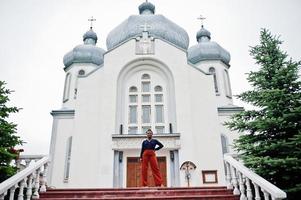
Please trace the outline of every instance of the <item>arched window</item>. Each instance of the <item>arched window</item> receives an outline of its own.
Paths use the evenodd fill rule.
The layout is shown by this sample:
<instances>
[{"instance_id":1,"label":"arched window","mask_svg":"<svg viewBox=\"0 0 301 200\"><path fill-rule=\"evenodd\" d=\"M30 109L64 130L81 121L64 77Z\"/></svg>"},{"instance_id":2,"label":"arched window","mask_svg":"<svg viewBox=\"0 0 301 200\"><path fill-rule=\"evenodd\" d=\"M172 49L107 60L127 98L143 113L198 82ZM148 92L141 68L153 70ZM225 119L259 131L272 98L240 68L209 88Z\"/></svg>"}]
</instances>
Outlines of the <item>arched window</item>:
<instances>
[{"instance_id":1,"label":"arched window","mask_svg":"<svg viewBox=\"0 0 301 200\"><path fill-rule=\"evenodd\" d=\"M215 92L215 93L219 93L218 85L216 71L214 67L210 67L209 69L209 73L213 75L214 82Z\"/></svg>"},{"instance_id":2,"label":"arched window","mask_svg":"<svg viewBox=\"0 0 301 200\"><path fill-rule=\"evenodd\" d=\"M224 79L225 93L227 97L232 98L232 94L231 89L229 76L228 72L225 68L224 73Z\"/></svg>"},{"instance_id":3,"label":"arched window","mask_svg":"<svg viewBox=\"0 0 301 200\"><path fill-rule=\"evenodd\" d=\"M140 133L144 134L147 130L151 128L155 133L165 133L165 129L166 127L165 122L164 109L163 92L163 88L160 84L153 87L154 83L158 81L153 80L149 74L142 74L141 79L136 84L141 86L141 88L134 86L129 87L128 112L128 134L135 134Z\"/></svg>"},{"instance_id":4,"label":"arched window","mask_svg":"<svg viewBox=\"0 0 301 200\"><path fill-rule=\"evenodd\" d=\"M143 74L142 77L142 79L150 79L150 75L148 74Z\"/></svg>"},{"instance_id":5,"label":"arched window","mask_svg":"<svg viewBox=\"0 0 301 200\"><path fill-rule=\"evenodd\" d=\"M65 102L69 100L70 87L71 81L71 74L69 73L67 73L65 79L65 84L63 98L63 102Z\"/></svg>"}]
</instances>

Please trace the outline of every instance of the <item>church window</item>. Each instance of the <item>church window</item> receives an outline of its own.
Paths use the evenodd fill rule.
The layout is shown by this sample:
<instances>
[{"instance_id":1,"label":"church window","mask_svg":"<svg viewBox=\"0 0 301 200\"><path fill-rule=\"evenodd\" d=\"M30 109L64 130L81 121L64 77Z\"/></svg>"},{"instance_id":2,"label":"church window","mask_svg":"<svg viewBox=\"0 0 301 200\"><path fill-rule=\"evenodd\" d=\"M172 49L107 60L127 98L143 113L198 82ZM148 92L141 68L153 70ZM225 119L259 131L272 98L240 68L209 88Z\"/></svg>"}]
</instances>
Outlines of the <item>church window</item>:
<instances>
[{"instance_id":1,"label":"church window","mask_svg":"<svg viewBox=\"0 0 301 200\"><path fill-rule=\"evenodd\" d=\"M155 88L155 92L162 92L162 87L160 86L156 86Z\"/></svg>"},{"instance_id":2,"label":"church window","mask_svg":"<svg viewBox=\"0 0 301 200\"><path fill-rule=\"evenodd\" d=\"M142 77L142 79L150 79L150 75L148 74L143 74Z\"/></svg>"},{"instance_id":3,"label":"church window","mask_svg":"<svg viewBox=\"0 0 301 200\"><path fill-rule=\"evenodd\" d=\"M156 132L157 134L161 134L164 133L164 126L156 126Z\"/></svg>"},{"instance_id":4,"label":"church window","mask_svg":"<svg viewBox=\"0 0 301 200\"><path fill-rule=\"evenodd\" d=\"M142 95L142 101L143 103L147 103L150 102L150 95Z\"/></svg>"},{"instance_id":5,"label":"church window","mask_svg":"<svg viewBox=\"0 0 301 200\"><path fill-rule=\"evenodd\" d=\"M142 92L150 92L150 82L142 82Z\"/></svg>"},{"instance_id":6,"label":"church window","mask_svg":"<svg viewBox=\"0 0 301 200\"><path fill-rule=\"evenodd\" d=\"M151 123L151 106L149 105L143 105L142 108L142 123Z\"/></svg>"},{"instance_id":7,"label":"church window","mask_svg":"<svg viewBox=\"0 0 301 200\"><path fill-rule=\"evenodd\" d=\"M133 86L131 88L130 86L129 92L137 92L137 87Z\"/></svg>"},{"instance_id":8,"label":"church window","mask_svg":"<svg viewBox=\"0 0 301 200\"><path fill-rule=\"evenodd\" d=\"M129 98L130 103L137 103L137 95L130 95Z\"/></svg>"},{"instance_id":9,"label":"church window","mask_svg":"<svg viewBox=\"0 0 301 200\"><path fill-rule=\"evenodd\" d=\"M129 134L137 134L137 132L138 128L136 127L129 127Z\"/></svg>"},{"instance_id":10,"label":"church window","mask_svg":"<svg viewBox=\"0 0 301 200\"><path fill-rule=\"evenodd\" d=\"M70 174L70 167L71 155L72 141L72 137L70 137L67 139L66 148L66 155L65 164L64 177L64 181L68 181Z\"/></svg>"},{"instance_id":11,"label":"church window","mask_svg":"<svg viewBox=\"0 0 301 200\"><path fill-rule=\"evenodd\" d=\"M129 106L129 123L132 124L137 123L137 106Z\"/></svg>"},{"instance_id":12,"label":"church window","mask_svg":"<svg viewBox=\"0 0 301 200\"><path fill-rule=\"evenodd\" d=\"M219 93L218 85L216 71L214 67L210 67L209 69L209 73L213 75L214 83L215 92L218 93Z\"/></svg>"},{"instance_id":13,"label":"church window","mask_svg":"<svg viewBox=\"0 0 301 200\"><path fill-rule=\"evenodd\" d=\"M80 71L79 69L78 75L83 75L81 76L85 75L85 72L82 68Z\"/></svg>"},{"instance_id":14,"label":"church window","mask_svg":"<svg viewBox=\"0 0 301 200\"><path fill-rule=\"evenodd\" d=\"M157 105L155 106L156 114L156 123L164 123L163 112L163 105Z\"/></svg>"},{"instance_id":15,"label":"church window","mask_svg":"<svg viewBox=\"0 0 301 200\"><path fill-rule=\"evenodd\" d=\"M70 87L71 81L71 74L69 73L68 72L65 78L65 85L63 97L63 102L65 102L69 100Z\"/></svg>"},{"instance_id":16,"label":"church window","mask_svg":"<svg viewBox=\"0 0 301 200\"><path fill-rule=\"evenodd\" d=\"M163 94L155 94L155 102L163 102Z\"/></svg>"},{"instance_id":17,"label":"church window","mask_svg":"<svg viewBox=\"0 0 301 200\"><path fill-rule=\"evenodd\" d=\"M224 79L225 93L227 97L231 98L232 96L231 90L230 83L229 75L227 70L224 70Z\"/></svg>"}]
</instances>

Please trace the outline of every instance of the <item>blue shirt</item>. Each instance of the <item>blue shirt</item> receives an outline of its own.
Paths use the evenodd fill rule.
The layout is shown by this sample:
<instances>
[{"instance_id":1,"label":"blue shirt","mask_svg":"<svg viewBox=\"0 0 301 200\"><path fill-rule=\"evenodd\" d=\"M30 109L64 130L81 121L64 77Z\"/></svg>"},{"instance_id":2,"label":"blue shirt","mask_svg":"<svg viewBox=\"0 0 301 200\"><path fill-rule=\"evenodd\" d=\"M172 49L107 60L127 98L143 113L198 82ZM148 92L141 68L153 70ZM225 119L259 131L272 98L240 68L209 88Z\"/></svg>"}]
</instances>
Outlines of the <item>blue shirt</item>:
<instances>
[{"instance_id":1,"label":"blue shirt","mask_svg":"<svg viewBox=\"0 0 301 200\"><path fill-rule=\"evenodd\" d=\"M141 159L144 151L145 150L154 150L156 151L162 148L163 148L163 144L159 142L159 141L155 139L150 139L152 140L145 140L143 141L141 151L140 157ZM155 146L158 145L158 147Z\"/></svg>"}]
</instances>

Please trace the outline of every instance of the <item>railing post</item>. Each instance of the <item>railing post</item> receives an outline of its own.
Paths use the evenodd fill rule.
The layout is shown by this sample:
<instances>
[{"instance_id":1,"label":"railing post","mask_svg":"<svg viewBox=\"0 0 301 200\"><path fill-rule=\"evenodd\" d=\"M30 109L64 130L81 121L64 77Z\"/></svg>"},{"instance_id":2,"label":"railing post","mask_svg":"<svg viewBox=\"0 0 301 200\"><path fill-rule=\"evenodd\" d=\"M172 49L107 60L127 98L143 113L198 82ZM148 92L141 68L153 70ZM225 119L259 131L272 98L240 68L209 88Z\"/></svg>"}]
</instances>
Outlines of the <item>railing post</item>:
<instances>
[{"instance_id":1,"label":"railing post","mask_svg":"<svg viewBox=\"0 0 301 200\"><path fill-rule=\"evenodd\" d=\"M238 171L239 183L239 187L241 195L240 196L240 200L247 200L245 193L245 189L243 176L241 172Z\"/></svg>"},{"instance_id":2,"label":"railing post","mask_svg":"<svg viewBox=\"0 0 301 200\"><path fill-rule=\"evenodd\" d=\"M253 182L253 183L255 190L255 200L261 200L259 188L257 184Z\"/></svg>"},{"instance_id":3,"label":"railing post","mask_svg":"<svg viewBox=\"0 0 301 200\"><path fill-rule=\"evenodd\" d=\"M18 200L24 200L24 193L23 195L24 188L26 184L26 179L27 178L23 179L20 183L19 189Z\"/></svg>"},{"instance_id":4,"label":"railing post","mask_svg":"<svg viewBox=\"0 0 301 200\"><path fill-rule=\"evenodd\" d=\"M47 180L46 179L47 177L48 163L45 163L44 168L43 174L41 182L41 185L40 192L46 192L46 188Z\"/></svg>"},{"instance_id":5,"label":"railing post","mask_svg":"<svg viewBox=\"0 0 301 200\"><path fill-rule=\"evenodd\" d=\"M15 190L17 186L15 185L10 188L10 193L9 200L14 200L14 196Z\"/></svg>"},{"instance_id":6,"label":"railing post","mask_svg":"<svg viewBox=\"0 0 301 200\"><path fill-rule=\"evenodd\" d=\"M249 200L253 200L252 190L251 187L250 183L250 179L246 177L246 181L247 191L247 199Z\"/></svg>"},{"instance_id":7,"label":"railing post","mask_svg":"<svg viewBox=\"0 0 301 200\"><path fill-rule=\"evenodd\" d=\"M35 184L34 187L35 188L32 198L35 199L39 199L39 185L40 187L39 183L40 177L41 168L39 168L38 170L37 168L36 175L34 183Z\"/></svg>"},{"instance_id":8,"label":"railing post","mask_svg":"<svg viewBox=\"0 0 301 200\"><path fill-rule=\"evenodd\" d=\"M233 194L236 195L240 195L240 192L238 188L238 184L236 170L232 165L231 167L232 182L232 184L234 187Z\"/></svg>"},{"instance_id":9,"label":"railing post","mask_svg":"<svg viewBox=\"0 0 301 200\"><path fill-rule=\"evenodd\" d=\"M269 193L266 192L266 191L262 189L262 191L264 195L264 200L269 200Z\"/></svg>"},{"instance_id":10,"label":"railing post","mask_svg":"<svg viewBox=\"0 0 301 200\"><path fill-rule=\"evenodd\" d=\"M229 163L225 161L226 171L226 175L227 189L233 189L233 187L231 183L231 177L230 164Z\"/></svg>"},{"instance_id":11,"label":"railing post","mask_svg":"<svg viewBox=\"0 0 301 200\"><path fill-rule=\"evenodd\" d=\"M32 188L33 174L31 174L28 179L28 184L26 194L26 200L30 200L31 198L32 192Z\"/></svg>"}]
</instances>

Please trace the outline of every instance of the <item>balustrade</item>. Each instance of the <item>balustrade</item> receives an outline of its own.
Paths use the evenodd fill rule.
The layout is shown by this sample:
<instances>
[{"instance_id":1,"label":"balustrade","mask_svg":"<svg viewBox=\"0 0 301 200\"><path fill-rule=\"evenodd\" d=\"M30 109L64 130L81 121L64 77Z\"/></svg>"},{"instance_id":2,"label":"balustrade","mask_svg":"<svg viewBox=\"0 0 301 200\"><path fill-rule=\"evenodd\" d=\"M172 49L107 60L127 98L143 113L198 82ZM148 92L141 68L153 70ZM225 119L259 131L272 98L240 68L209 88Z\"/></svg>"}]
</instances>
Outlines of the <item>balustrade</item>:
<instances>
[{"instance_id":1,"label":"balustrade","mask_svg":"<svg viewBox=\"0 0 301 200\"><path fill-rule=\"evenodd\" d=\"M254 200L252 199L259 200L263 199L266 200L280 200L286 198L286 193L271 183L261 177L246 167L240 162L235 159L229 154L224 154L224 160L226 168L226 180L228 189L233 189L233 195L240 195L240 200Z\"/></svg>"},{"instance_id":2,"label":"balustrade","mask_svg":"<svg viewBox=\"0 0 301 200\"><path fill-rule=\"evenodd\" d=\"M46 186L47 182L46 180L47 174L47 170L49 159L47 156L43 157L44 156L20 156L19 160L16 161L15 164L18 168L19 172L13 176L6 180L0 184L0 200L4 200L4 198L9 194L9 200L13 200L16 196L20 200L27 199L25 200L35 199L39 199L39 192L46 192Z\"/></svg>"}]
</instances>

